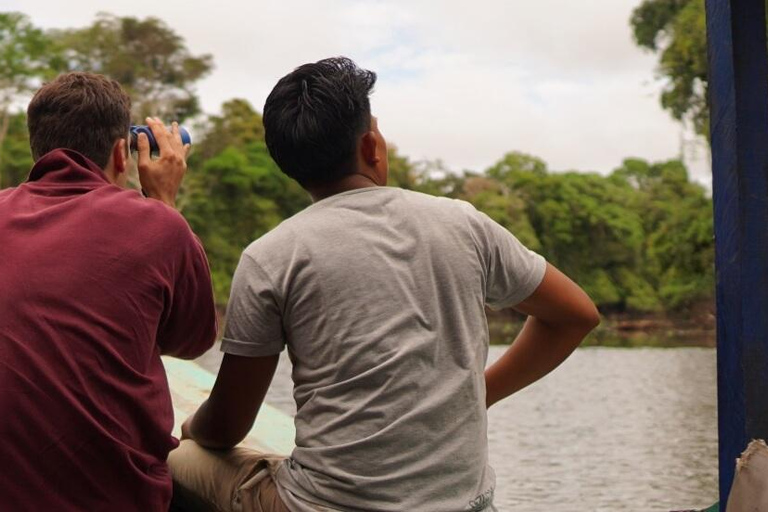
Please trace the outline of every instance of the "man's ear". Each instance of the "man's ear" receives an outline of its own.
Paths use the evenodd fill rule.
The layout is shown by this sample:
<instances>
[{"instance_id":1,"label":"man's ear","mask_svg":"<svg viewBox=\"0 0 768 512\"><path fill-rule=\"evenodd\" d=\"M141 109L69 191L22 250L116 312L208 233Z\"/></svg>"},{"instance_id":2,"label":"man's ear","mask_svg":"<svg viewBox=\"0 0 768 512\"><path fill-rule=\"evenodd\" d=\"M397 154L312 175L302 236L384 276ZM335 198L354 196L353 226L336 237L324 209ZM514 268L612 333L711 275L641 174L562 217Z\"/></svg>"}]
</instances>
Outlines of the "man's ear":
<instances>
[{"instance_id":1,"label":"man's ear","mask_svg":"<svg viewBox=\"0 0 768 512\"><path fill-rule=\"evenodd\" d=\"M373 131L368 131L361 137L361 153L365 163L370 166L374 166L381 161L382 155L378 155L378 146L376 136Z\"/></svg>"},{"instance_id":2,"label":"man's ear","mask_svg":"<svg viewBox=\"0 0 768 512\"><path fill-rule=\"evenodd\" d=\"M115 144L112 149L112 155L113 167L116 174L121 174L127 171L128 161L128 151L126 139L120 138Z\"/></svg>"}]
</instances>

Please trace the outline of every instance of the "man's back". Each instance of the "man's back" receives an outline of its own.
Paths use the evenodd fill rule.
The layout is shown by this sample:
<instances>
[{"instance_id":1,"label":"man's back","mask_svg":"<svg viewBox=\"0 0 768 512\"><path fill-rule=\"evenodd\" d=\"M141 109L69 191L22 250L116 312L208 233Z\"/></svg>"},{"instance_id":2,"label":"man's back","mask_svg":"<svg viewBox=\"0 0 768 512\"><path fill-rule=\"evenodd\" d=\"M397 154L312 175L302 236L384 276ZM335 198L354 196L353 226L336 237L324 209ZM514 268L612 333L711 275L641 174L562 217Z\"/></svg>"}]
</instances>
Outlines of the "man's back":
<instances>
[{"instance_id":1,"label":"man's back","mask_svg":"<svg viewBox=\"0 0 768 512\"><path fill-rule=\"evenodd\" d=\"M488 334L484 311L485 303L500 307L514 304L529 296L543 278L545 260L524 248L506 231L466 203L385 187L372 187L341 193L320 201L255 242L245 251L233 284L233 292L223 350L236 355L261 356L277 353L286 343L294 363L294 394L297 405L297 448L275 476L279 485L306 501L341 509L386 510L432 510L486 510L493 497L494 475L487 462L484 368L487 354Z\"/></svg>"},{"instance_id":2,"label":"man's back","mask_svg":"<svg viewBox=\"0 0 768 512\"><path fill-rule=\"evenodd\" d=\"M109 184L95 165L74 151L57 150L38 160L27 184L0 193L0 418L0 503L18 510L161 510L167 507L172 489L165 456L177 443L171 436L173 414L160 352L191 358L209 348L216 331L208 269L204 254L182 217L161 203Z\"/></svg>"}]
</instances>

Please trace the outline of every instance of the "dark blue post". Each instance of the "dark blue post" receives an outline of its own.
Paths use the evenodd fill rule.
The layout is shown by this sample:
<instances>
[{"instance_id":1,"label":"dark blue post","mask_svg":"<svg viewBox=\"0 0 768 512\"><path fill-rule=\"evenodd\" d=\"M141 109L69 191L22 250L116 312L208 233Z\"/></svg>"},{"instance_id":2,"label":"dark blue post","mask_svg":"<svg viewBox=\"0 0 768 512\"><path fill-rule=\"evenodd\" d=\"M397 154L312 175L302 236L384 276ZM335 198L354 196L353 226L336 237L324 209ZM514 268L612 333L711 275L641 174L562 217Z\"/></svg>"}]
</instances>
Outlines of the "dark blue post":
<instances>
[{"instance_id":1,"label":"dark blue post","mask_svg":"<svg viewBox=\"0 0 768 512\"><path fill-rule=\"evenodd\" d=\"M720 491L721 511L725 507L733 478L735 460L752 438L768 438L768 54L766 43L766 23L765 0L706 0L709 55L709 89L711 109L711 131L716 248L717 302L718 321L717 327Z\"/></svg>"}]
</instances>

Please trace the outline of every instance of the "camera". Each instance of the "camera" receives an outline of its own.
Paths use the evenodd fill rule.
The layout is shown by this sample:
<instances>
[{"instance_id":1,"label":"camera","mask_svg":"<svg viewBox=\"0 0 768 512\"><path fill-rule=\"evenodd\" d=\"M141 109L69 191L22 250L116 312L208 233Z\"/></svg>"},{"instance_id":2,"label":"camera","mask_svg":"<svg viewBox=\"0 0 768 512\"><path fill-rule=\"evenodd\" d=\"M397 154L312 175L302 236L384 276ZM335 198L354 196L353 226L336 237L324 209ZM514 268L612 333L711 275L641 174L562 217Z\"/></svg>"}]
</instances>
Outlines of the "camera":
<instances>
[{"instance_id":1,"label":"camera","mask_svg":"<svg viewBox=\"0 0 768 512\"><path fill-rule=\"evenodd\" d=\"M159 148L152 132L148 126L144 125L134 125L130 127L130 151L138 151L138 135L142 133L146 134L149 142L150 149L150 153L153 154L159 153ZM179 126L179 131L181 138L181 140L184 145L191 144L191 136L186 128ZM170 126L167 130L171 131Z\"/></svg>"}]
</instances>

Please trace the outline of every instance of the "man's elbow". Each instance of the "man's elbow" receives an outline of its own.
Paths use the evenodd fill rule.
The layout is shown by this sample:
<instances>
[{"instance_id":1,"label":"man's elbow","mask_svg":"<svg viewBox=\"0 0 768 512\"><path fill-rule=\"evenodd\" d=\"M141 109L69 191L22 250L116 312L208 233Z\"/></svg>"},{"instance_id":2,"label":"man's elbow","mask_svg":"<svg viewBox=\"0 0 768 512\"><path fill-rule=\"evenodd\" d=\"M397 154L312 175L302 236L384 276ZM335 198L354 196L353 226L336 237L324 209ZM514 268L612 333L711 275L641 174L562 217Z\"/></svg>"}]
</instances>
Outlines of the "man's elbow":
<instances>
[{"instance_id":1,"label":"man's elbow","mask_svg":"<svg viewBox=\"0 0 768 512\"><path fill-rule=\"evenodd\" d=\"M584 336L599 326L601 319L600 313L595 305L590 301L589 306L584 308L584 311L581 312L577 321L580 328L584 330Z\"/></svg>"},{"instance_id":2,"label":"man's elbow","mask_svg":"<svg viewBox=\"0 0 768 512\"><path fill-rule=\"evenodd\" d=\"M230 449L236 446L244 440L250 430L242 426L234 426L228 423L220 422L212 422L208 420L211 417L203 413L201 415L199 410L188 422L190 427L182 427L183 438L190 438L202 447L215 450L225 450ZM201 409L205 407L206 403L204 403Z\"/></svg>"},{"instance_id":3,"label":"man's elbow","mask_svg":"<svg viewBox=\"0 0 768 512\"><path fill-rule=\"evenodd\" d=\"M590 331L598 327L601 322L601 317L599 311L596 306L592 304L591 310L586 319L587 324L590 326Z\"/></svg>"},{"instance_id":4,"label":"man's elbow","mask_svg":"<svg viewBox=\"0 0 768 512\"><path fill-rule=\"evenodd\" d=\"M580 340L584 338L600 324L601 320L599 312L593 303L590 300L588 304L582 304L580 307L572 309L567 315L564 315L555 321L549 321L550 325L553 325L572 336L578 337Z\"/></svg>"}]
</instances>

